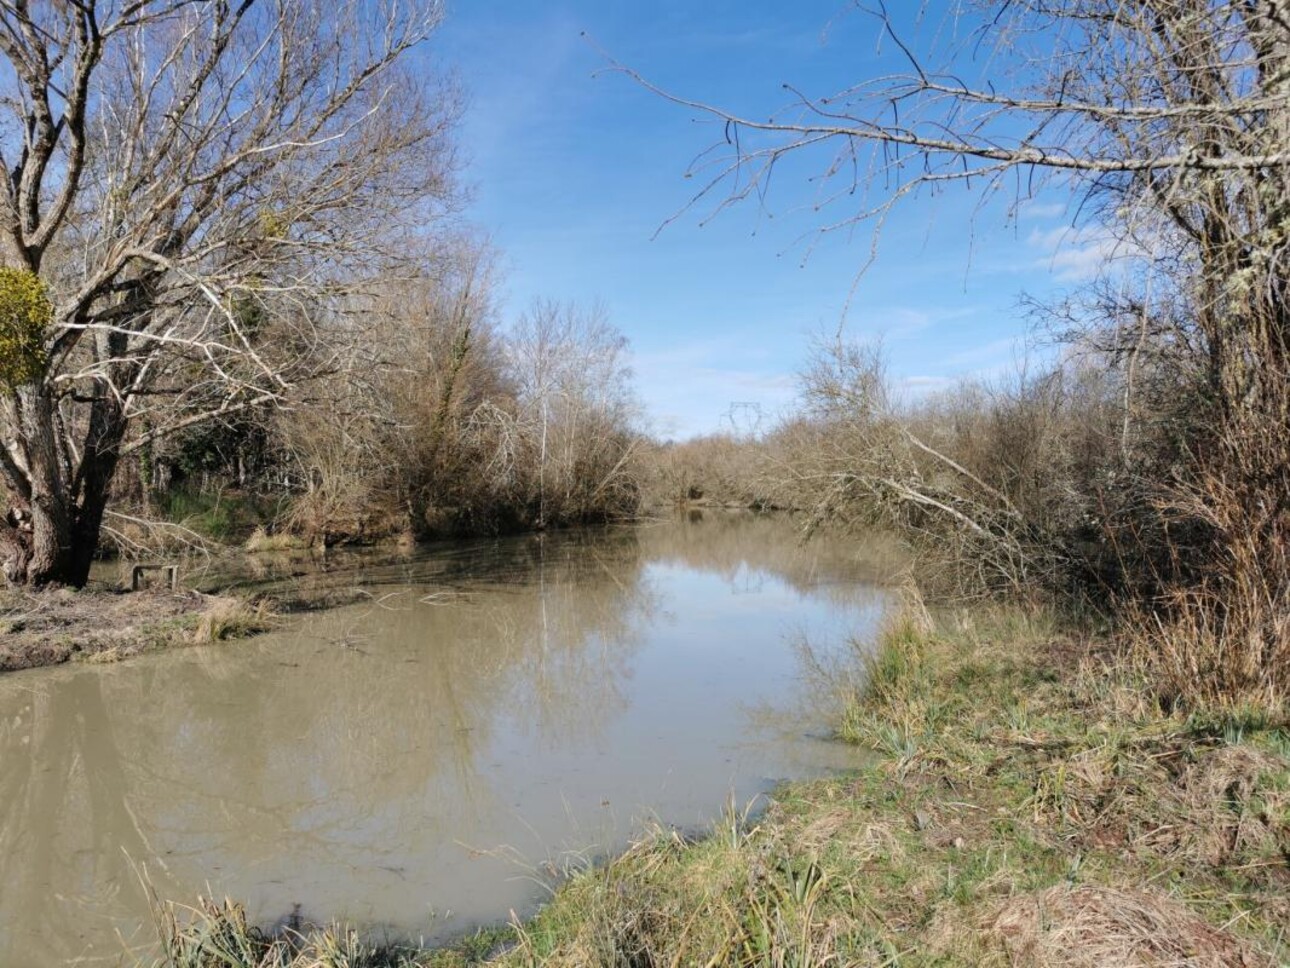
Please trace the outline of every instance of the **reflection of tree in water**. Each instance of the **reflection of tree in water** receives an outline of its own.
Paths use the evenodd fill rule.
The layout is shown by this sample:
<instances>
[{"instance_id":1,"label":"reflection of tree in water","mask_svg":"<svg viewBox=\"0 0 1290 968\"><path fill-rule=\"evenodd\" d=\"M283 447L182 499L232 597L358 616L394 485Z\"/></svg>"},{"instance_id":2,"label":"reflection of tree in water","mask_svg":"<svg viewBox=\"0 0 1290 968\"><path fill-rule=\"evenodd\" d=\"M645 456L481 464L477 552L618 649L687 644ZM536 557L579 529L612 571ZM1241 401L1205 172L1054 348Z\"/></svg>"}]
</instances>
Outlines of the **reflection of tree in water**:
<instances>
[{"instance_id":1,"label":"reflection of tree in water","mask_svg":"<svg viewBox=\"0 0 1290 968\"><path fill-rule=\"evenodd\" d=\"M807 541L802 540L798 521L788 515L722 511L708 511L638 529L645 558L650 562L679 564L695 570L718 573L737 590L760 575L773 575L798 592L824 596L829 600L850 601L856 582L885 583L899 570L900 558L893 544L876 535L865 539L832 535L818 535Z\"/></svg>"},{"instance_id":2,"label":"reflection of tree in water","mask_svg":"<svg viewBox=\"0 0 1290 968\"><path fill-rule=\"evenodd\" d=\"M515 687L510 697L513 715L552 747L601 732L609 716L623 705L622 681L630 675L629 661L639 642L642 629L657 607L653 593L642 579L643 563L635 531L621 529L590 534L553 536L531 543L537 607L514 614L494 613L499 639L508 641L515 658Z\"/></svg>"},{"instance_id":3,"label":"reflection of tree in water","mask_svg":"<svg viewBox=\"0 0 1290 968\"><path fill-rule=\"evenodd\" d=\"M18 953L7 949L20 932L33 940L44 957L69 958L85 950L78 928L84 924L89 934L104 926L93 921L111 919L103 909L103 884L131 895L134 907L145 901L139 883L126 878L125 854L143 858L152 852L144 824L132 810L127 794L135 779L133 765L120 754L100 677L92 673L80 673L43 686L17 688L0 695L0 801L4 804L0 829L0 964L21 965Z\"/></svg>"},{"instance_id":4,"label":"reflection of tree in water","mask_svg":"<svg viewBox=\"0 0 1290 968\"><path fill-rule=\"evenodd\" d=\"M144 899L126 860L146 861L160 894L186 899L205 886L190 873L217 857L224 868L252 870L268 858L289 854L322 868L397 865L413 839L444 841L499 805L481 766L501 727L535 733L552 743L599 734L614 709L648 602L638 544L629 530L509 541L468 558L401 566L457 590L455 597L418 602L418 593L395 597L393 607L348 608L311 617L291 632L242 647L202 650L112 668L38 677L39 690L0 689L0 939L0 964L19 963L18 931L49 958L82 953L68 926L85 917L81 897L120 889L117 913L140 910Z\"/></svg>"}]
</instances>

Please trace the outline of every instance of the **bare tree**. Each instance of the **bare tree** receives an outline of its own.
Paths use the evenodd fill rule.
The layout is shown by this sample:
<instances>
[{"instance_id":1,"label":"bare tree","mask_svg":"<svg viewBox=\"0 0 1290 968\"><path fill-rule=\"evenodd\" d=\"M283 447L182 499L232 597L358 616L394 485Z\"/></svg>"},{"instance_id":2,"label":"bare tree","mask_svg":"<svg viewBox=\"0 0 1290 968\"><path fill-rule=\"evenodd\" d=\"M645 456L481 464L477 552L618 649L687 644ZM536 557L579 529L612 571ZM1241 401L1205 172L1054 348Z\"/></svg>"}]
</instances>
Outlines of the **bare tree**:
<instances>
[{"instance_id":1,"label":"bare tree","mask_svg":"<svg viewBox=\"0 0 1290 968\"><path fill-rule=\"evenodd\" d=\"M1267 387L1263 363L1284 374L1290 187L1290 2L1277 0L964 0L953 5L925 43L905 37L880 1L872 13L876 37L893 43L907 61L907 73L863 79L841 91L811 94L785 84L793 100L767 120L658 92L721 123L723 136L693 167L702 185L690 204L712 203L717 211L748 200L766 201L775 167L790 154L817 158L821 232L849 229L868 220L877 234L902 200L959 185L976 192L983 202L1001 193L1021 203L1041 185L1057 183L1084 194L1085 212L1114 231L1123 253L1150 254L1136 266L1141 287L1113 309L1139 323L1145 312L1155 328L1172 325L1206 363L1208 380L1227 410L1260 406ZM1142 346L1140 324L1123 329L1125 353ZM1255 331L1266 332L1271 340L1250 356ZM1160 285L1144 285L1153 273Z\"/></svg>"},{"instance_id":2,"label":"bare tree","mask_svg":"<svg viewBox=\"0 0 1290 968\"><path fill-rule=\"evenodd\" d=\"M604 306L581 308L574 304L539 299L520 317L510 344L511 362L517 384L519 431L532 456L526 463L535 470L536 525L541 528L556 520L575 521L635 510L638 497L630 465L640 440L633 428L634 404L630 389L630 372L625 362L626 340L610 323Z\"/></svg>"},{"instance_id":3,"label":"bare tree","mask_svg":"<svg viewBox=\"0 0 1290 968\"><path fill-rule=\"evenodd\" d=\"M345 348L340 372L310 387L316 405L278 412L274 431L293 478L307 488L293 503L289 525L324 541L361 537L374 531L404 530L418 535L431 530L431 519L488 530L488 517L501 502L467 427L474 412L483 405L509 404L514 395L505 374L504 350L494 325L492 251L477 238L450 236L427 246L421 260L426 274L413 278L389 278L361 302L367 340Z\"/></svg>"},{"instance_id":4,"label":"bare tree","mask_svg":"<svg viewBox=\"0 0 1290 968\"><path fill-rule=\"evenodd\" d=\"M1090 297L1061 310L1083 343L1124 372L1118 456L1103 479L1114 482L1101 538L1132 564L1118 590L1150 616L1164 642L1192 640L1194 647L1176 649L1171 676L1183 693L1202 681L1221 696L1285 694L1290 682L1290 451L1290 2L1286 0L961 0L933 23L930 3L899 19L875 0L874 31L905 62L905 70L825 93L786 87L792 100L767 120L659 92L721 124L722 138L694 166L702 182L691 203L720 210L746 201L764 204L781 161L815 162L821 232L872 225L874 242L903 200L962 186L988 205L993 197L1021 204L1042 184L1070 191L1085 222L1098 226L1122 258ZM963 528L990 530L990 520L973 518Z\"/></svg>"},{"instance_id":5,"label":"bare tree","mask_svg":"<svg viewBox=\"0 0 1290 968\"><path fill-rule=\"evenodd\" d=\"M122 455L168 433L252 407L285 403L299 384L336 365L331 341L362 338L349 292L399 252L398 234L454 202L452 142L456 102L449 87L415 80L408 63L441 20L438 0L48 0L0 2L0 90L8 117L0 127L0 156L4 169L0 229L8 272L0 281L0 333L5 334L0 381L0 471L11 504L0 531L6 577L15 582L83 584L97 541L114 469Z\"/></svg>"}]
</instances>

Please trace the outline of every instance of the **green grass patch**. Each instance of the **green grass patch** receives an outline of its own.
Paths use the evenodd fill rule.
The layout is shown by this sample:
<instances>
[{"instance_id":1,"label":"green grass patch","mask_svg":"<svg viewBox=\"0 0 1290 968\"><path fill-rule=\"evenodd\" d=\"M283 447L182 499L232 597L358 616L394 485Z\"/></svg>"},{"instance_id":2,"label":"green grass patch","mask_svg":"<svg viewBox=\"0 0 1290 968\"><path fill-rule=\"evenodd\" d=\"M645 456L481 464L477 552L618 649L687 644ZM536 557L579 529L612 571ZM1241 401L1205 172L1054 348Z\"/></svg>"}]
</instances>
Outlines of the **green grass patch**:
<instances>
[{"instance_id":1,"label":"green grass patch","mask_svg":"<svg viewBox=\"0 0 1290 968\"><path fill-rule=\"evenodd\" d=\"M183 526L206 538L221 542L247 541L258 529L262 533L277 512L278 506L274 500L240 492L177 489L158 496L158 507L165 521Z\"/></svg>"}]
</instances>

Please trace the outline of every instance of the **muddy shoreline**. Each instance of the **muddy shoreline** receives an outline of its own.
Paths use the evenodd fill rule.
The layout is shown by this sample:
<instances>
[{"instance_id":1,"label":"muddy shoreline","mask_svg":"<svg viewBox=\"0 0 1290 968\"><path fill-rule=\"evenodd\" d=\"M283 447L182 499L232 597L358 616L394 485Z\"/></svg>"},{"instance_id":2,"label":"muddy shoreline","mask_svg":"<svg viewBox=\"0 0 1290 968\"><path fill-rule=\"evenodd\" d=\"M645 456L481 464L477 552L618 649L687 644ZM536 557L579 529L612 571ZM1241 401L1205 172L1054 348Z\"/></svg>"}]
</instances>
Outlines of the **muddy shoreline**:
<instances>
[{"instance_id":1,"label":"muddy shoreline","mask_svg":"<svg viewBox=\"0 0 1290 968\"><path fill-rule=\"evenodd\" d=\"M110 662L163 649L249 635L268 627L267 611L230 595L208 594L192 590L175 591L155 589L127 592L101 588L28 590L0 588L0 673L75 662Z\"/></svg>"}]
</instances>

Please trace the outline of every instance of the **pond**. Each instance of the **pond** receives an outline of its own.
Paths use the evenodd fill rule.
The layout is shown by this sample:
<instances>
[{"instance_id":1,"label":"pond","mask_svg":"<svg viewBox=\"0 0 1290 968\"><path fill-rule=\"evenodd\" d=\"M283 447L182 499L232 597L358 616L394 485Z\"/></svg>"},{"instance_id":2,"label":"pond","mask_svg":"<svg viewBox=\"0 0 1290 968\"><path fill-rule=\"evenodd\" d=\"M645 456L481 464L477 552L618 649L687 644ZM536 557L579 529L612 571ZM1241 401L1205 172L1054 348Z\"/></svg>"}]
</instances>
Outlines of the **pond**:
<instances>
[{"instance_id":1,"label":"pond","mask_svg":"<svg viewBox=\"0 0 1290 968\"><path fill-rule=\"evenodd\" d=\"M180 650L115 665L77 665L0 677L0 965L117 964L125 952L153 942L148 894L189 903L202 894L240 898L256 921L348 919L381 936L436 940L535 909L563 873L615 851L651 822L700 831L731 803L740 810L780 782L859 765L858 752L828 739L833 715L819 667L873 633L884 609L883 565L860 543L820 539L803 546L786 518L711 513L636 526L421 547L401 557L350 555L320 573L332 587L362 588L362 602L285 620L279 630L245 642Z\"/></svg>"}]
</instances>

